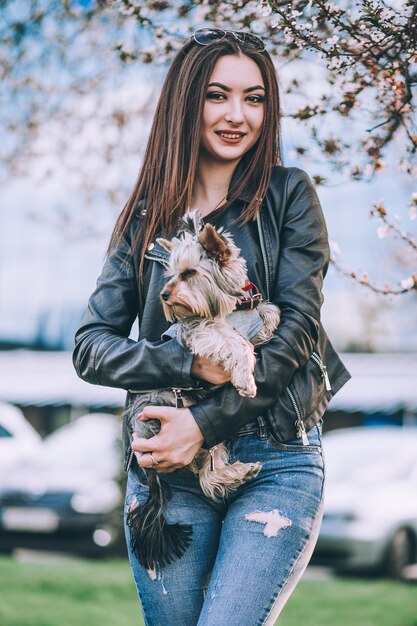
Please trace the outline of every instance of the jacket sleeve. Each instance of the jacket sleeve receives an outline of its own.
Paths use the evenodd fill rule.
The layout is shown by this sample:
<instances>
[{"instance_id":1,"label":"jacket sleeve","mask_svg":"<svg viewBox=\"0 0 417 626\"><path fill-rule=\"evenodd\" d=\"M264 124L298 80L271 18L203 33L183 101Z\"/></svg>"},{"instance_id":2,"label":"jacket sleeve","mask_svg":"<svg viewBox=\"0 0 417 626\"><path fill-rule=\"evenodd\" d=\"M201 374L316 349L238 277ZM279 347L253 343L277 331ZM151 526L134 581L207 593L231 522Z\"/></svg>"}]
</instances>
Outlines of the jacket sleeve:
<instances>
[{"instance_id":1,"label":"jacket sleeve","mask_svg":"<svg viewBox=\"0 0 417 626\"><path fill-rule=\"evenodd\" d=\"M106 260L95 290L89 300L87 312L81 326L75 335L75 348L73 354L74 367L79 377L90 383L131 390L141 390L167 387L167 379L172 386L185 387L193 385L190 374L193 355L185 349L174 339L152 342L145 339L136 342L128 337L138 312L138 289L136 275L130 247L130 238L126 238L117 248L111 250Z\"/></svg>"},{"instance_id":2,"label":"jacket sleeve","mask_svg":"<svg viewBox=\"0 0 417 626\"><path fill-rule=\"evenodd\" d=\"M292 168L287 179L287 189L283 205L284 217L279 229L279 249L274 284L271 288L271 301L281 308L281 320L272 340L256 348L255 378L258 390L255 398L242 398L230 383L226 385L202 401L194 405L190 409L202 432L208 448L228 438L241 427L261 415L276 402L280 394L284 392L295 370L303 365L310 357L317 339L320 322L320 311L323 300L322 285L329 261L329 248L325 221L316 192L307 174L296 168ZM277 224L280 216L275 215ZM274 202L272 187L271 198Z\"/></svg>"}]
</instances>

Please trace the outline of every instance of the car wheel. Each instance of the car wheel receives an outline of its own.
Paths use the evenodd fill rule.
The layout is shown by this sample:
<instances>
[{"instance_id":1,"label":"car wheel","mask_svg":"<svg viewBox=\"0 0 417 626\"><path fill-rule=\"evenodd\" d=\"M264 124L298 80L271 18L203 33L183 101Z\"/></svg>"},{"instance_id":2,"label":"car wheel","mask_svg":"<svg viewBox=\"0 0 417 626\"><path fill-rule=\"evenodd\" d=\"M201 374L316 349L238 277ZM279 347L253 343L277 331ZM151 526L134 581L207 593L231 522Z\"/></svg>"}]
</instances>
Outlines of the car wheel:
<instances>
[{"instance_id":1,"label":"car wheel","mask_svg":"<svg viewBox=\"0 0 417 626\"><path fill-rule=\"evenodd\" d=\"M398 579L402 578L404 568L414 562L414 550L413 539L410 533L407 529L402 528L397 530L392 538L387 550L384 566L384 573L389 577Z\"/></svg>"}]
</instances>

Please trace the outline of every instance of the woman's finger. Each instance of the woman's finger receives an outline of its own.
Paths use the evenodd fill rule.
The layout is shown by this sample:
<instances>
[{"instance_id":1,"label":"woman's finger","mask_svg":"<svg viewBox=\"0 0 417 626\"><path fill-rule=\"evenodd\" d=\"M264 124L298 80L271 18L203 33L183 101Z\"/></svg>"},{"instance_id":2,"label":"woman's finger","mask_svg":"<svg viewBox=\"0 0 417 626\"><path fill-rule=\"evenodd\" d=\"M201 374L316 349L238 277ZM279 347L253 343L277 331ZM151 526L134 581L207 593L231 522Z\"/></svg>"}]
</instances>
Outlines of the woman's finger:
<instances>
[{"instance_id":1,"label":"woman's finger","mask_svg":"<svg viewBox=\"0 0 417 626\"><path fill-rule=\"evenodd\" d=\"M138 462L139 466L143 468L150 468L157 469L158 467L158 461L157 456L156 454L152 452L153 453L145 453L140 456L140 460Z\"/></svg>"},{"instance_id":2,"label":"woman's finger","mask_svg":"<svg viewBox=\"0 0 417 626\"><path fill-rule=\"evenodd\" d=\"M158 445L160 442L160 436L156 435L148 439L139 437L134 433L132 434L133 440L131 444L131 448L136 452L148 453L158 449Z\"/></svg>"},{"instance_id":3,"label":"woman's finger","mask_svg":"<svg viewBox=\"0 0 417 626\"><path fill-rule=\"evenodd\" d=\"M142 420L153 419L157 419L163 422L172 417L172 413L176 410L174 407L158 406L151 405L149 406L145 406L142 411L137 417L138 419Z\"/></svg>"}]
</instances>

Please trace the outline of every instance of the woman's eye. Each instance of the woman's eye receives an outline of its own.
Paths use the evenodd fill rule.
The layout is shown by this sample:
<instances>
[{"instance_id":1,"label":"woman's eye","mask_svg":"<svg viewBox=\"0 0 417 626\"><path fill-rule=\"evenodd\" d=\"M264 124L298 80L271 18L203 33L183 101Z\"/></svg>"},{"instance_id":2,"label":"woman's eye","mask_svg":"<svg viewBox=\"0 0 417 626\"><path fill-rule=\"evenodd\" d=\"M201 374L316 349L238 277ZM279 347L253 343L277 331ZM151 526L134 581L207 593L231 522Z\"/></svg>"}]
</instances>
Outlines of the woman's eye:
<instances>
[{"instance_id":1,"label":"woman's eye","mask_svg":"<svg viewBox=\"0 0 417 626\"><path fill-rule=\"evenodd\" d=\"M214 100L218 100L224 97L225 97L224 94L217 92L209 92L207 95L207 97Z\"/></svg>"},{"instance_id":2,"label":"woman's eye","mask_svg":"<svg viewBox=\"0 0 417 626\"><path fill-rule=\"evenodd\" d=\"M248 99L249 100L252 102L259 103L261 103L265 101L265 97L260 95L252 95L254 96L249 96Z\"/></svg>"},{"instance_id":3,"label":"woman's eye","mask_svg":"<svg viewBox=\"0 0 417 626\"><path fill-rule=\"evenodd\" d=\"M185 280L196 274L196 270L192 269L188 269L190 270L186 270L180 274L180 279L184 281Z\"/></svg>"}]
</instances>

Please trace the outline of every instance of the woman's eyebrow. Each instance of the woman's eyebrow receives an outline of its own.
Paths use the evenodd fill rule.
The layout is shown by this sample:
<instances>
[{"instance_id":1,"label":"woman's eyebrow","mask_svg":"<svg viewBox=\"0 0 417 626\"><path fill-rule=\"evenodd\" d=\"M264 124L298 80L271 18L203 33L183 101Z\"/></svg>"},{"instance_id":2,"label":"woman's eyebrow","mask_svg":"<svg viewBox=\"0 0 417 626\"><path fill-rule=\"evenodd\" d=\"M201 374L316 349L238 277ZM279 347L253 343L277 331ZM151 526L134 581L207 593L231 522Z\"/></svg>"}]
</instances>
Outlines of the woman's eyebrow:
<instances>
[{"instance_id":1,"label":"woman's eyebrow","mask_svg":"<svg viewBox=\"0 0 417 626\"><path fill-rule=\"evenodd\" d=\"M208 85L208 87L215 86L222 88L224 91L228 92L232 91L232 89L221 83L217 82L213 82ZM243 90L243 93L247 93L258 89L261 89L265 91L264 87L260 85L255 85L257 86L250 87Z\"/></svg>"}]
</instances>

